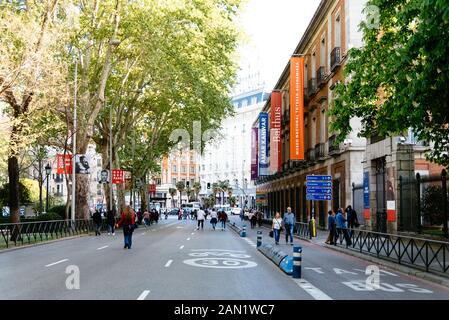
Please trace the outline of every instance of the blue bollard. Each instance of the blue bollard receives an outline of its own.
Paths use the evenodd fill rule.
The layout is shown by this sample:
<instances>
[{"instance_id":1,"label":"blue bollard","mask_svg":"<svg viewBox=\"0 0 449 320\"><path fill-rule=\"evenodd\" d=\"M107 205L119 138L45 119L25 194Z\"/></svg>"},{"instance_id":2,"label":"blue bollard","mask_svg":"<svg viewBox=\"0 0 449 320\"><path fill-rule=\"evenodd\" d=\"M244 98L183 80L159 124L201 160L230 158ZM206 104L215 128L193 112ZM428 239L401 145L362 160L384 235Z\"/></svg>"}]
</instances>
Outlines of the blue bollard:
<instances>
[{"instance_id":1,"label":"blue bollard","mask_svg":"<svg viewBox=\"0 0 449 320\"><path fill-rule=\"evenodd\" d=\"M293 249L293 272L292 274L293 278L301 278L301 274L302 254L302 247L300 246L294 246Z\"/></svg>"},{"instance_id":2,"label":"blue bollard","mask_svg":"<svg viewBox=\"0 0 449 320\"><path fill-rule=\"evenodd\" d=\"M262 231L257 231L257 247L260 247L262 244Z\"/></svg>"},{"instance_id":3,"label":"blue bollard","mask_svg":"<svg viewBox=\"0 0 449 320\"><path fill-rule=\"evenodd\" d=\"M246 237L246 225L244 225L243 228L241 235L241 237Z\"/></svg>"}]
</instances>

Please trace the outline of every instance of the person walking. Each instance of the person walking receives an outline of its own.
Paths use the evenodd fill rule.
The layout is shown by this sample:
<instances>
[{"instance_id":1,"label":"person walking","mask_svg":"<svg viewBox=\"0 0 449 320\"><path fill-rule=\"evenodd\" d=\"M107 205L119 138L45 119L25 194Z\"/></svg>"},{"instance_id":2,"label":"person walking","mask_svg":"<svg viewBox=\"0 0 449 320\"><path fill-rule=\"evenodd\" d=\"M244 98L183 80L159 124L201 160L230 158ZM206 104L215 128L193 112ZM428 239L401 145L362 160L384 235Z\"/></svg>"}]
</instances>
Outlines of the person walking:
<instances>
[{"instance_id":1,"label":"person walking","mask_svg":"<svg viewBox=\"0 0 449 320\"><path fill-rule=\"evenodd\" d=\"M285 233L286 244L288 244L288 239L290 235L290 243L293 247L293 233L295 222L296 222L295 215L291 210L291 207L289 207L288 206L287 211L284 215L284 219L283 219L286 235Z\"/></svg>"},{"instance_id":2,"label":"person walking","mask_svg":"<svg viewBox=\"0 0 449 320\"><path fill-rule=\"evenodd\" d=\"M114 237L115 235L115 229L114 231L116 221L115 220L115 209L111 210L109 210L107 214L107 219L108 231L108 235L111 235L111 232Z\"/></svg>"},{"instance_id":3,"label":"person walking","mask_svg":"<svg viewBox=\"0 0 449 320\"><path fill-rule=\"evenodd\" d=\"M100 211L97 209L95 211L92 216L93 221L95 225L95 235L97 236L101 235L100 228L101 230L102 219Z\"/></svg>"},{"instance_id":4,"label":"person walking","mask_svg":"<svg viewBox=\"0 0 449 320\"><path fill-rule=\"evenodd\" d=\"M257 214L257 219L258 227L260 228L262 225L263 215L261 211L257 211L256 216Z\"/></svg>"},{"instance_id":5,"label":"person walking","mask_svg":"<svg viewBox=\"0 0 449 320\"><path fill-rule=\"evenodd\" d=\"M240 212L239 216L241 220L241 222L243 222L245 217L244 215L244 211L243 208L240 208Z\"/></svg>"},{"instance_id":6,"label":"person walking","mask_svg":"<svg viewBox=\"0 0 449 320\"><path fill-rule=\"evenodd\" d=\"M146 211L145 209L144 215L143 213L144 223L146 227L148 227L150 223L150 214L147 209Z\"/></svg>"},{"instance_id":7,"label":"person walking","mask_svg":"<svg viewBox=\"0 0 449 320\"><path fill-rule=\"evenodd\" d=\"M347 221L343 215L343 210L340 208L336 217L337 231L339 237L340 243L341 244L342 244L342 240L341 233L345 239L346 243L346 247L350 246L352 243L348 233L347 227L346 222L347 224Z\"/></svg>"},{"instance_id":8,"label":"person walking","mask_svg":"<svg viewBox=\"0 0 449 320\"><path fill-rule=\"evenodd\" d=\"M250 224L251 222L251 229L254 229L256 225L257 221L257 213L251 211Z\"/></svg>"},{"instance_id":9,"label":"person walking","mask_svg":"<svg viewBox=\"0 0 449 320\"><path fill-rule=\"evenodd\" d=\"M132 243L132 235L134 230L135 222L135 214L133 210L130 206L127 206L124 210L121 216L121 218L118 222L116 226L117 227L119 227L123 225L124 243L124 249L127 249L125 248L131 249Z\"/></svg>"},{"instance_id":10,"label":"person walking","mask_svg":"<svg viewBox=\"0 0 449 320\"><path fill-rule=\"evenodd\" d=\"M198 225L197 230L199 230L201 224L201 230L205 229L204 228L204 225L205 213L202 207L198 210L197 211L197 217Z\"/></svg>"},{"instance_id":11,"label":"person walking","mask_svg":"<svg viewBox=\"0 0 449 320\"><path fill-rule=\"evenodd\" d=\"M275 216L272 221L272 230L274 234L275 244L278 245L279 245L280 234L282 227L282 225L283 221L279 212L276 212Z\"/></svg>"},{"instance_id":12,"label":"person walking","mask_svg":"<svg viewBox=\"0 0 449 320\"><path fill-rule=\"evenodd\" d=\"M137 212L138 224L141 225L143 220L143 213L141 209L140 208Z\"/></svg>"},{"instance_id":13,"label":"person walking","mask_svg":"<svg viewBox=\"0 0 449 320\"><path fill-rule=\"evenodd\" d=\"M335 245L336 245L336 224L335 213L331 210L329 211L328 212L328 226L329 234L327 239L325 242L326 244Z\"/></svg>"},{"instance_id":14,"label":"person walking","mask_svg":"<svg viewBox=\"0 0 449 320\"><path fill-rule=\"evenodd\" d=\"M217 212L214 210L213 209L210 213L211 218L210 222L213 228L214 231L216 229L216 225L218 221L218 219Z\"/></svg>"},{"instance_id":15,"label":"person walking","mask_svg":"<svg viewBox=\"0 0 449 320\"><path fill-rule=\"evenodd\" d=\"M354 231L355 230L351 230L360 226L358 219L357 214L357 212L353 209L352 209L351 205L348 205L345 211L346 211L348 223L348 228L351 229L350 232L349 230L351 237Z\"/></svg>"},{"instance_id":16,"label":"person walking","mask_svg":"<svg viewBox=\"0 0 449 320\"><path fill-rule=\"evenodd\" d=\"M222 230L223 232L226 228L226 223L228 219L228 217L225 211L223 209L222 212L221 210L219 214L218 218L219 216L219 221L221 222Z\"/></svg>"}]
</instances>

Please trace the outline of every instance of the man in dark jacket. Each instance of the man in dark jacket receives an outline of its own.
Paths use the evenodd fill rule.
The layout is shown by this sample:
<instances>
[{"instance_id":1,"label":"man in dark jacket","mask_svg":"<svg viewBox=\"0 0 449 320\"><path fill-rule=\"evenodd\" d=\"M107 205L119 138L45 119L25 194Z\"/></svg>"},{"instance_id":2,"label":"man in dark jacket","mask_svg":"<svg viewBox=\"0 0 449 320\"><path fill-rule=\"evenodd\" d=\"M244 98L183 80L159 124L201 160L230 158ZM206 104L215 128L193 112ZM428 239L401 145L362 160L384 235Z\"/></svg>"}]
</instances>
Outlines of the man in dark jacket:
<instances>
[{"instance_id":1,"label":"man in dark jacket","mask_svg":"<svg viewBox=\"0 0 449 320\"><path fill-rule=\"evenodd\" d=\"M100 228L101 230L102 219L100 211L97 209L94 213L92 217L95 225L95 235L101 235Z\"/></svg>"},{"instance_id":2,"label":"man in dark jacket","mask_svg":"<svg viewBox=\"0 0 449 320\"><path fill-rule=\"evenodd\" d=\"M115 220L115 210L113 209L114 210L109 210L107 214L108 233L109 236L112 232L113 237L115 234L115 229L114 231L116 221Z\"/></svg>"},{"instance_id":3,"label":"man in dark jacket","mask_svg":"<svg viewBox=\"0 0 449 320\"><path fill-rule=\"evenodd\" d=\"M348 205L345 211L347 215L348 227L350 229L352 229L358 227L359 225L357 214L355 210L353 209L352 209L351 205ZM353 230L350 230L349 232L351 236L353 232Z\"/></svg>"}]
</instances>

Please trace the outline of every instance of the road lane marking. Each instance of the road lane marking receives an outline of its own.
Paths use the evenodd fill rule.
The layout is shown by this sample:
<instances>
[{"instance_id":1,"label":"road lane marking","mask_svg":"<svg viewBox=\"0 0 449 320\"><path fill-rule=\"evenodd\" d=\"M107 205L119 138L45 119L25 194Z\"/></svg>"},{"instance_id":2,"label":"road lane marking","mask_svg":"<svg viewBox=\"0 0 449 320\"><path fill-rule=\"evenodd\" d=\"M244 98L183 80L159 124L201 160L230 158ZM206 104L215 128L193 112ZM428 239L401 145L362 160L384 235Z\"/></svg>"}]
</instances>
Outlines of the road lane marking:
<instances>
[{"instance_id":1,"label":"road lane marking","mask_svg":"<svg viewBox=\"0 0 449 320\"><path fill-rule=\"evenodd\" d=\"M106 248L110 246L107 245L99 248L97 248L97 250L101 250Z\"/></svg>"},{"instance_id":2,"label":"road lane marking","mask_svg":"<svg viewBox=\"0 0 449 320\"><path fill-rule=\"evenodd\" d=\"M174 260L169 260L165 265L165 267L169 267L173 261Z\"/></svg>"},{"instance_id":3,"label":"road lane marking","mask_svg":"<svg viewBox=\"0 0 449 320\"><path fill-rule=\"evenodd\" d=\"M144 290L141 295L136 299L138 300L144 300L150 292L150 290Z\"/></svg>"},{"instance_id":4,"label":"road lane marking","mask_svg":"<svg viewBox=\"0 0 449 320\"><path fill-rule=\"evenodd\" d=\"M179 249L183 250L182 249L184 248L184 245L182 245L182 247L181 245Z\"/></svg>"},{"instance_id":5,"label":"road lane marking","mask_svg":"<svg viewBox=\"0 0 449 320\"><path fill-rule=\"evenodd\" d=\"M196 233L191 233L191 235L194 235Z\"/></svg>"},{"instance_id":6,"label":"road lane marking","mask_svg":"<svg viewBox=\"0 0 449 320\"><path fill-rule=\"evenodd\" d=\"M44 267L48 267L58 264L68 261L68 259L64 259L47 265Z\"/></svg>"},{"instance_id":7,"label":"road lane marking","mask_svg":"<svg viewBox=\"0 0 449 320\"><path fill-rule=\"evenodd\" d=\"M333 299L317 288L312 285L307 281L303 279L293 279L298 285L300 287L310 295L316 300L333 300Z\"/></svg>"},{"instance_id":8,"label":"road lane marking","mask_svg":"<svg viewBox=\"0 0 449 320\"><path fill-rule=\"evenodd\" d=\"M225 249L193 249L190 251L220 251L233 252L237 252L246 253L246 251L231 250Z\"/></svg>"},{"instance_id":9,"label":"road lane marking","mask_svg":"<svg viewBox=\"0 0 449 320\"><path fill-rule=\"evenodd\" d=\"M191 240L190 239L190 238L191 237L187 238L187 241Z\"/></svg>"}]
</instances>

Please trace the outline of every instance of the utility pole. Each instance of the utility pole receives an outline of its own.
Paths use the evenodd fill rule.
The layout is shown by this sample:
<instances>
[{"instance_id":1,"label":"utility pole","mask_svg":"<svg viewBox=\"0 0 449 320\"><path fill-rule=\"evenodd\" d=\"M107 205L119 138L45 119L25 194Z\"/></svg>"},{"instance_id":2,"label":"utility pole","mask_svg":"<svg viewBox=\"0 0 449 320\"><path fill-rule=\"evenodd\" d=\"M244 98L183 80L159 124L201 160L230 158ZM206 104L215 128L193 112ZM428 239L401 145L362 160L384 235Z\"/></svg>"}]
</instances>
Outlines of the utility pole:
<instances>
[{"instance_id":1,"label":"utility pole","mask_svg":"<svg viewBox=\"0 0 449 320\"><path fill-rule=\"evenodd\" d=\"M76 58L75 62L74 95L74 109L73 132L73 141L72 164L72 194L71 215L71 219L74 224L75 222L75 208L76 186L76 176L75 172L76 156L76 145L77 123L77 70L78 62Z\"/></svg>"}]
</instances>

